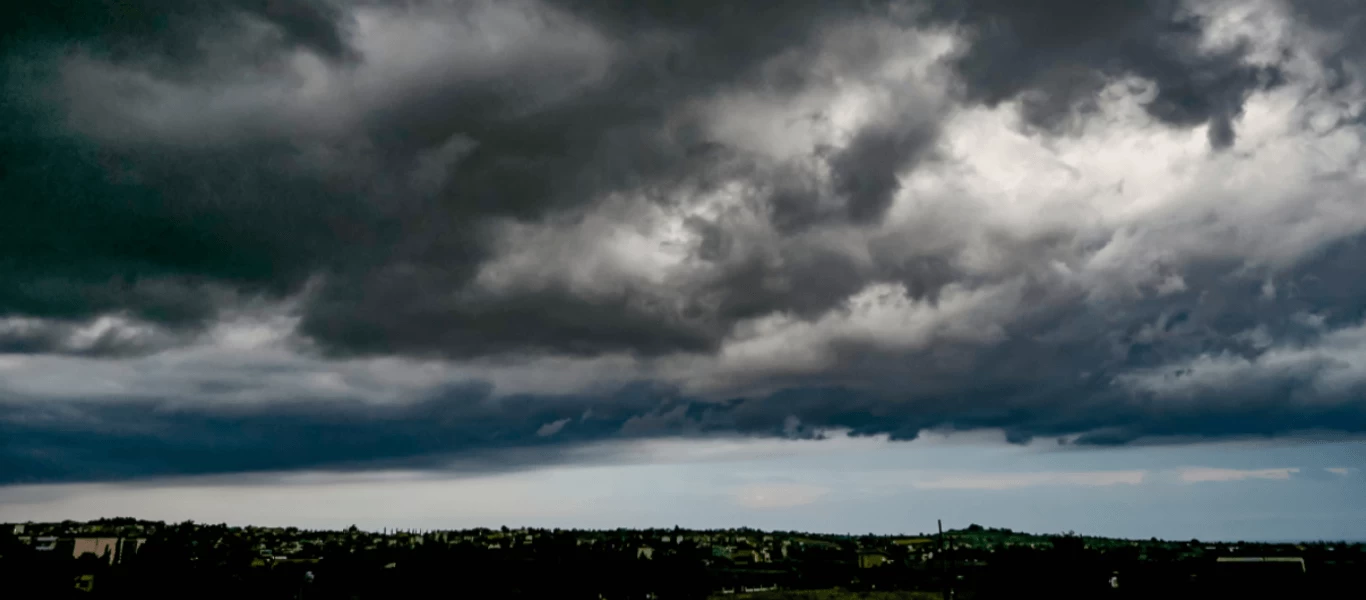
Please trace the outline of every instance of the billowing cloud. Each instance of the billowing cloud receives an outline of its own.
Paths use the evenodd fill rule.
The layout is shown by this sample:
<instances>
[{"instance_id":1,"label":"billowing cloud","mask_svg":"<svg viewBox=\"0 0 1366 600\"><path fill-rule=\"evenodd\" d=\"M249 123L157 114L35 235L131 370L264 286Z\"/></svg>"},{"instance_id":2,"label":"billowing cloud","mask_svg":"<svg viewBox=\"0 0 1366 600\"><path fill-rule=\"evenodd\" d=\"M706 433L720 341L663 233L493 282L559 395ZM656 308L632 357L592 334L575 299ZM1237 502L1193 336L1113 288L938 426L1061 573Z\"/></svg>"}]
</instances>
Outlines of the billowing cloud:
<instances>
[{"instance_id":1,"label":"billowing cloud","mask_svg":"<svg viewBox=\"0 0 1366 600\"><path fill-rule=\"evenodd\" d=\"M0 13L0 404L0 480L17 482L403 464L431 468L478 457L494 468L556 460L566 449L605 440L745 436L819 438L834 430L911 440L925 431L1002 430L1012 443L1047 437L1082 446L1292 434L1357 436L1366 431L1363 241L1366 237L1362 22L1350 2L1257 0L783 2L781 6L734 2L242 0L195 4L140 0Z\"/></svg>"},{"instance_id":2,"label":"billowing cloud","mask_svg":"<svg viewBox=\"0 0 1366 600\"><path fill-rule=\"evenodd\" d=\"M971 0L967 2L938 4L931 12L970 30L973 42L953 63L963 80L966 98L994 105L1017 100L1020 114L1030 125L1057 132L1078 126L1097 107L1096 96L1115 76L1135 75L1155 87L1145 106L1147 113L1160 122L1180 127L1204 124L1211 147L1229 148L1235 140L1234 121L1241 115L1246 98L1255 90L1277 85L1281 80L1278 65L1259 62L1248 38L1226 34L1224 19L1248 18L1244 8L1210 2L1178 2L1167 0L1140 0L1100 3L1072 0L1013 2L1009 0Z\"/></svg>"}]
</instances>

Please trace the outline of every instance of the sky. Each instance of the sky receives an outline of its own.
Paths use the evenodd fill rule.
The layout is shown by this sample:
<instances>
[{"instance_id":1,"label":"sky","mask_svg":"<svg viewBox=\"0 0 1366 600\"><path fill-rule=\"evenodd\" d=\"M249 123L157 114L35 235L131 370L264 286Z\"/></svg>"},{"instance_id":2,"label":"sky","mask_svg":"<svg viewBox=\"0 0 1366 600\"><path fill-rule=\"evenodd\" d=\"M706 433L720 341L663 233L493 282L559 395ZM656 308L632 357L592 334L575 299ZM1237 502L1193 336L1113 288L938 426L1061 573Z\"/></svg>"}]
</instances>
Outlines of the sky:
<instances>
[{"instance_id":1,"label":"sky","mask_svg":"<svg viewBox=\"0 0 1366 600\"><path fill-rule=\"evenodd\" d=\"M554 526L745 526L837 532L928 532L935 522L1169 539L1366 539L1366 152L1366 14L1351 0L870 0L860 3L618 0L93 0L0 9L0 520L120 517L331 527Z\"/></svg>"}]
</instances>

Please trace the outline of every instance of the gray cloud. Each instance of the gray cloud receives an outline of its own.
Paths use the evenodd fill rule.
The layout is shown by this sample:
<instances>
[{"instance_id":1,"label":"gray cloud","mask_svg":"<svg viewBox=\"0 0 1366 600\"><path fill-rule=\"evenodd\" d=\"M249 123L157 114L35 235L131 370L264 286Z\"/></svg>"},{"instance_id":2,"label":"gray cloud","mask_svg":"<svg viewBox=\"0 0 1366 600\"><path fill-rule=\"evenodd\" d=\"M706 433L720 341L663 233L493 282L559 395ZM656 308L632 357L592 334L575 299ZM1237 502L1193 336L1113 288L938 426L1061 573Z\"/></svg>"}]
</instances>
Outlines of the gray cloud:
<instances>
[{"instance_id":1,"label":"gray cloud","mask_svg":"<svg viewBox=\"0 0 1366 600\"><path fill-rule=\"evenodd\" d=\"M1335 86L1345 86L1355 82L1359 83L1366 74L1362 69L1362 59L1366 54L1366 42L1362 35L1366 28L1358 7L1349 0L1311 0L1304 2L1291 3L1290 7L1299 18L1303 20L1317 31L1327 35L1324 62L1335 77L1331 84Z\"/></svg>"},{"instance_id":2,"label":"gray cloud","mask_svg":"<svg viewBox=\"0 0 1366 600\"><path fill-rule=\"evenodd\" d=\"M1126 444L1140 438L1205 439L1283 436L1292 432L1332 431L1358 435L1366 431L1366 415L1340 398L1315 398L1304 404L1283 403L1274 391L1248 405L1155 408L1127 394L1085 385L1057 384L1046 390L996 384L936 398L891 395L844 388L807 388L786 390L765 396L719 402L685 396L661 386L637 385L595 396L493 396L487 385L467 384L448 387L414 403L380 404L354 400L309 401L246 406L185 405L163 400L10 403L0 425L8 443L0 453L0 483L121 480L154 477L283 471L299 469L343 471L388 468L494 471L545 466L580 458L597 443L664 437L753 436L820 439L840 430L857 436L884 435L893 440L912 440L925 430L1004 429L1010 442L1023 443L1040 436L1074 436L1076 445ZM1048 395L1084 392L1087 403L1065 402Z\"/></svg>"},{"instance_id":3,"label":"gray cloud","mask_svg":"<svg viewBox=\"0 0 1366 600\"><path fill-rule=\"evenodd\" d=\"M901 188L896 175L918 155L924 152L926 138L933 139L935 133L918 130L905 131L864 129L832 162L836 172L835 179L837 189L847 197L847 208L849 219L856 223L879 222L892 203L894 194Z\"/></svg>"},{"instance_id":4,"label":"gray cloud","mask_svg":"<svg viewBox=\"0 0 1366 600\"><path fill-rule=\"evenodd\" d=\"M163 60L185 66L205 59L203 44L206 38L223 30L244 29L254 25L266 25L274 39L256 40L306 48L328 58L342 58L350 53L346 29L348 24L339 5L328 0L223 0L190 4L159 0L96 0L82 4L27 7L8 16L3 30L4 38L13 44L39 41L76 42L90 45L97 51L118 60Z\"/></svg>"},{"instance_id":5,"label":"gray cloud","mask_svg":"<svg viewBox=\"0 0 1366 600\"><path fill-rule=\"evenodd\" d=\"M1181 128L1209 122L1209 141L1214 148L1226 148L1234 139L1232 120L1241 113L1243 101L1253 90L1276 84L1278 77L1276 70L1253 67L1244 61L1245 47L1211 50L1200 47L1206 19L1182 3L1170 0L1130 0L1102 3L1073 0L1014 2L1007 0L985 0L960 3L945 3L936 7L936 16L969 28L976 34L973 45L957 62L969 99L994 104L1019 97L1022 116L1030 123L1051 131L1067 127L1078 113L1092 112L1100 89L1111 77L1132 74L1154 81L1158 93L1146 109L1157 119Z\"/></svg>"},{"instance_id":6,"label":"gray cloud","mask_svg":"<svg viewBox=\"0 0 1366 600\"><path fill-rule=\"evenodd\" d=\"M27 318L11 318L0 321L0 354L51 354L106 357L136 356L183 344L184 340L178 339L183 333L125 319L104 317L86 322L66 322Z\"/></svg>"},{"instance_id":7,"label":"gray cloud","mask_svg":"<svg viewBox=\"0 0 1366 600\"><path fill-rule=\"evenodd\" d=\"M532 220L594 202L609 193L638 193L711 176L724 160L689 122L674 115L684 103L747 78L793 86L798 72L754 73L758 61L804 43L819 20L840 18L808 5L770 15L743 9L696 12L649 5L620 14L604 5L571 6L577 13L537 3L452 5L418 2L388 6L356 5L377 22L359 63L323 67L322 81L334 91L311 106L287 78L283 88L229 72L196 71L171 78L123 55L64 63L52 53L77 47L74 40L51 40L14 56L12 73L14 131L8 138L6 197L50 199L10 206L4 244L10 288L0 295L0 311L75 319L123 307L149 319L211 320L217 307L175 305L119 287L100 294L109 281L148 282L175 295L194 297L198 286L219 281L257 294L293 294L312 275L328 275L303 329L340 352L398 351L468 353L448 343L489 310L478 302L431 307L459 322L427 321L421 304L378 312L371 290L399 291L404 285L461 294L478 265L488 258L486 227L495 219ZM550 289L515 301L549 322L542 326L494 327L495 347L626 349L657 343L669 348L698 348L690 334L663 335L641 315L642 330L583 344L581 334L560 331L572 321L639 311L631 299L602 309ZM178 62L213 61L209 54L233 49L193 43L195 54L166 48L205 38L199 26L221 20L219 12L169 17L171 25L160 27L155 6L137 6L116 29L87 32L138 56L173 55ZM300 3L281 13L249 3L219 7L286 27L301 39L322 38L322 17L346 5ZM446 22L458 42L427 49L397 46L405 29L425 22ZM458 36L480 29L513 39L520 52L508 55ZM443 75L413 77L382 71L391 63L443 69ZM53 14L33 23L39 31L64 19L99 21L103 14ZM69 94L67 115L52 115L45 107L52 94ZM31 71L49 68L66 72L59 86ZM461 151L432 162L455 139L468 140ZM344 36L342 12L335 16L334 55ZM563 304L564 319L543 314ZM472 63L452 68L441 56ZM421 173L416 183L396 174ZM765 35L751 34L759 18ZM315 121L330 114L341 124ZM373 328L385 344L370 342ZM285 61L288 46L273 50Z\"/></svg>"},{"instance_id":8,"label":"gray cloud","mask_svg":"<svg viewBox=\"0 0 1366 600\"><path fill-rule=\"evenodd\" d=\"M40 81L14 80L22 100L11 108L33 123L11 138L7 196L57 199L13 208L5 256L12 257L3 307L12 312L75 318L126 307L149 319L209 320L217 309L109 287L109 280L146 281L188 300L203 283L219 281L268 294L292 293L314 274L329 274L303 330L340 352L433 351L467 355L452 338L495 349L529 346L559 351L706 349L738 318L805 305L816 311L831 308L869 277L839 266L839 257L817 259L832 269L772 273L774 261L751 256L721 282L765 279L745 272L758 268L777 278L815 282L849 272L847 285L813 285L776 292L728 289L708 333L667 332L693 323L657 327L649 321L672 318L624 297L601 306L625 331L585 342L569 321L598 322L596 304L550 288L511 301L548 320L543 326L497 327L496 340L468 336L470 322L488 322L480 302L394 303L394 297L425 298L434 290L474 297L469 280L489 254L486 224L492 219L537 220L554 211L576 210L613 193L641 194L751 173L750 178L786 178L782 168L713 141L679 108L733 87L798 91L818 78L799 66L824 50L815 41L823 29L853 18L895 18L887 9L831 13L815 2L772 11L736 5L693 10L646 3L627 9L608 3L455 7L421 1L388 7L300 2L283 4L225 3L203 13L170 13L163 28L156 5L128 7L113 27L76 29L136 56L173 55L179 63L210 62L218 46L193 43L226 14L263 21L322 54L341 57L345 47L358 49L360 64L324 67L323 85L362 91L349 102L334 92L303 111L337 115L338 124L306 124L318 115L291 113L297 92L285 91L284 103L202 108L196 88L229 97L280 93L222 71L179 78L175 89L152 84L158 72L124 60L67 66L67 90L89 94L114 86L142 86L137 96L102 98L97 108L78 96L65 123L36 117ZM1036 88L1046 70L1008 64L1007 56L1049 65L1068 61L1019 51L1038 47L1103 62L1091 47L1108 32L1132 30L1163 68L1124 63L1124 69L1155 78L1161 91L1150 109L1169 122L1188 126L1213 118L1217 82L1171 101L1183 84L1232 70L1195 51L1199 20L1179 29L1174 49L1157 42L1170 9L1082 12L1077 19L1042 19L1016 6L985 4L953 17L972 28L985 19L1011 25L1009 34L980 36L956 66L976 96L992 104ZM831 209L854 223L878 223L900 187L899 173L923 158L937 139L934 109L898 100L889 115L866 124L840 149L826 151L832 182L773 188L774 221L784 230L820 222ZM429 50L471 62L433 78L406 79L366 68L409 62L423 68L430 59L397 49L389 36L425 21L449 20L458 35L460 20L512 37L522 50L508 59L462 42ZM256 136L190 151L182 142L215 135L221 119L225 126ZM51 30L64 19L93 24L104 14L44 14L30 29ZM349 10L370 10L372 41L355 39ZM879 50L852 46L851 60L872 59ZM132 145L128 122L154 138ZM383 290L389 310L378 310L374 290ZM420 184L393 174L421 171ZM1216 126L1210 134L1225 140L1230 130ZM971 65L981 63L995 70L978 75ZM897 86L890 92L909 98L913 91ZM456 154L438 152L463 139ZM101 88L70 88L87 79ZM996 48L999 40L1017 39L1015 46ZM162 109L145 102L164 95ZM53 138L74 123L77 131ZM432 310L455 319L432 319ZM61 182L47 175L60 167Z\"/></svg>"},{"instance_id":9,"label":"gray cloud","mask_svg":"<svg viewBox=\"0 0 1366 600\"><path fill-rule=\"evenodd\" d=\"M1362 432L1353 334L1366 317L1357 248L1365 232L1359 43L1349 4L1138 1L783 3L330 1L171 3L143 0L4 14L0 120L0 353L54 358L58 370L98 361L208 360L186 374L151 368L95 394L95 383L7 371L5 481L82 479L408 463L429 466L460 457L530 448L543 461L567 445L656 435L819 436L833 427L909 440L925 429L1003 429L1011 441L1061 436L1083 444L1119 444L1149 438L1272 436L1299 430ZM282 305L292 324L270 330L293 358L262 366L252 382L228 343L216 337L235 313ZM371 361L434 362L476 385L447 389L449 377L399 385L364 370ZM563 392L521 392L503 391L510 381L565 382ZM621 381L652 382L615 393Z\"/></svg>"}]
</instances>

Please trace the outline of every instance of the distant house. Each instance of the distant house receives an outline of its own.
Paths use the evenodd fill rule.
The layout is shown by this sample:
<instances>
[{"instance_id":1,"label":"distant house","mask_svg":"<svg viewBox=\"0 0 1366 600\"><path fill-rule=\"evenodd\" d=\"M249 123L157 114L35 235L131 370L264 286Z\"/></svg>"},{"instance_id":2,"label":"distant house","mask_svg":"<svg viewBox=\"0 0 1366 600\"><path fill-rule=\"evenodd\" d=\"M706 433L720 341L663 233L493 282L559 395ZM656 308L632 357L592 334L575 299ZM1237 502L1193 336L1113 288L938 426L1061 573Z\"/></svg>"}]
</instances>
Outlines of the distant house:
<instances>
[{"instance_id":1,"label":"distant house","mask_svg":"<svg viewBox=\"0 0 1366 600\"><path fill-rule=\"evenodd\" d=\"M642 558L647 560L651 560L653 556L654 549L649 546L642 546L637 549L637 558Z\"/></svg>"},{"instance_id":2,"label":"distant house","mask_svg":"<svg viewBox=\"0 0 1366 600\"><path fill-rule=\"evenodd\" d=\"M764 562L764 556L755 550L746 549L733 552L730 557L730 559L738 564L754 564Z\"/></svg>"},{"instance_id":3,"label":"distant house","mask_svg":"<svg viewBox=\"0 0 1366 600\"><path fill-rule=\"evenodd\" d=\"M73 557L78 558L89 552L99 558L108 560L109 564L113 564L119 560L120 538L110 537L74 537Z\"/></svg>"},{"instance_id":4,"label":"distant house","mask_svg":"<svg viewBox=\"0 0 1366 600\"><path fill-rule=\"evenodd\" d=\"M858 563L860 568L872 568L880 566L890 561L890 559L885 553L879 552L864 552L859 554Z\"/></svg>"}]
</instances>

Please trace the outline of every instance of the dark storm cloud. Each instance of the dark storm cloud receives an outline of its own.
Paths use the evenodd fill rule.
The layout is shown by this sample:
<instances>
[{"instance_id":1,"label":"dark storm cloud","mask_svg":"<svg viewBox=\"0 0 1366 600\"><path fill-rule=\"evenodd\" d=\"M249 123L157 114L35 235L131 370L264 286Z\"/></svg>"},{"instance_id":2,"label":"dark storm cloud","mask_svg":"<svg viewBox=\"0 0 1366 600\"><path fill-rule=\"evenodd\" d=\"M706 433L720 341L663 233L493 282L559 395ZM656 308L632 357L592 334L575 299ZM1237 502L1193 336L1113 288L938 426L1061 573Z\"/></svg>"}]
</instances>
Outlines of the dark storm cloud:
<instances>
[{"instance_id":1,"label":"dark storm cloud","mask_svg":"<svg viewBox=\"0 0 1366 600\"><path fill-rule=\"evenodd\" d=\"M862 128L846 146L837 150L822 148L816 154L830 170L835 203L827 202L826 194L811 181L796 180L780 183L768 199L772 220L778 230L788 234L801 232L820 225L848 223L859 225L875 225L881 223L901 186L901 174L915 167L932 153L940 133L932 118L932 111L924 107L905 108L898 122L889 124L873 123Z\"/></svg>"},{"instance_id":2,"label":"dark storm cloud","mask_svg":"<svg viewBox=\"0 0 1366 600\"><path fill-rule=\"evenodd\" d=\"M267 405L206 407L159 400L124 401L98 404L45 403L14 405L0 421L5 443L0 452L0 483L76 480L113 480L154 476L228 473L318 468L346 470L390 466L434 467L463 458L477 457L483 467L524 466L499 462L517 453L491 453L500 450L529 450L537 462L554 460L553 452L535 450L612 437L628 419L648 412L675 396L669 389L639 384L597 397L492 397L490 387L478 383L449 386L412 405L379 405L362 401L300 402ZM537 435L542 426L566 419L570 422L553 435Z\"/></svg>"},{"instance_id":3,"label":"dark storm cloud","mask_svg":"<svg viewBox=\"0 0 1366 600\"><path fill-rule=\"evenodd\" d=\"M717 335L669 307L656 306L656 300L627 290L610 298L580 299L569 291L553 287L508 298L432 298L417 303L411 296L422 295L431 280L390 280L387 286L377 282L364 286L368 296L362 299L329 297L314 304L303 323L306 331L347 351L371 354L402 353L466 357L552 350L566 355L593 356L626 348L649 357L680 351L708 351L714 348ZM358 314L354 312L357 305L374 308ZM439 327L429 325L436 320L443 324Z\"/></svg>"},{"instance_id":4,"label":"dark storm cloud","mask_svg":"<svg viewBox=\"0 0 1366 600\"><path fill-rule=\"evenodd\" d=\"M805 270L810 261L744 261L733 275L714 278L721 286L775 278L802 283L782 291L722 289L721 312L690 319L620 294L602 304L553 287L507 301L511 309L430 297L457 298L489 254L489 219L535 220L580 208L614 192L653 194L681 184L701 185L739 173L782 181L783 174L708 139L699 123L677 117L679 107L718 91L740 88L794 93L816 76L806 69L818 32L860 15L909 22L881 2L858 7L815 2L784 3L781 8L737 2L677 3L578 1L517 5L553 37L576 19L620 48L597 66L550 54L508 64L467 53L456 61L491 61L401 84L362 111L356 124L338 133L289 132L310 116L244 112L239 137L211 147L80 134L137 127L112 106L144 111L136 99L112 98L81 114L79 131L52 94L60 52L81 48L191 90L243 79L242 70L202 70L235 60L243 70L281 59L295 47L347 62L333 66L341 76L373 59L354 49L355 9L380 6L410 19L469 19L480 6L417 2L390 5L317 1L176 3L142 0L130 3L94 2L79 8L25 8L8 19L17 43L7 57L3 196L0 313L79 319L118 309L174 325L206 322L221 308L197 293L211 284L274 298L297 292L312 275L326 276L304 318L303 331L336 353L478 354L479 350L575 352L703 350L715 347L736 318L796 308L808 316L832 307L864 283L836 258L820 259L833 269ZM1129 72L1156 80L1162 91L1149 109L1165 121L1186 127L1212 120L1211 136L1220 143L1231 140L1229 120L1257 79L1232 54L1209 56L1194 48L1201 24L1164 4L975 2L960 10L935 7L934 22L963 24L980 35L956 66L973 99L995 104L1034 91L1045 95L1037 110L1074 111L1104 78ZM826 152L836 204L821 199L825 190L773 185L773 220L789 233L827 222L878 223L900 186L899 174L931 153L938 134L932 115L913 105L864 126L845 147ZM456 140L467 140L422 187L397 173L415 173ZM268 25L284 43L261 43L246 24ZM316 148L324 148L324 171L301 164ZM252 46L257 63L225 50L235 44ZM608 314L621 317L598 334L574 323L606 323ZM178 64L173 76L148 60ZM491 324L498 314L517 324ZM95 86L86 93L120 92Z\"/></svg>"},{"instance_id":5,"label":"dark storm cloud","mask_svg":"<svg viewBox=\"0 0 1366 600\"><path fill-rule=\"evenodd\" d=\"M704 137L694 123L674 119L675 108L727 86L798 87L806 75L796 65L772 74L756 72L759 62L808 43L814 30L852 14L817 3L794 4L779 10L738 3L683 9L664 3L565 2L561 7L625 45L600 79L575 84L576 71L599 68L532 53L523 62L472 67L403 84L365 111L353 129L316 138L287 115L263 122L261 110L241 115L232 139L217 144L124 138L118 131L138 132L127 111L146 111L136 96L73 101L86 112L67 114L56 87L63 52L82 48L185 90L206 89L243 77L231 71L197 69L240 58L219 46L254 43L239 21L269 23L295 44L259 47L262 62L274 61L298 45L334 59L348 55L349 4L320 2L220 2L187 8L149 2L92 4L84 9L38 9L10 22L29 43L15 45L7 58L3 190L0 313L79 319L117 309L175 324L205 322L220 308L196 293L215 283L253 295L281 296L296 292L313 275L327 276L304 320L303 331L338 353L400 352L470 354L475 347L582 352L707 348L717 343L717 333L668 333L679 326L649 323L658 314L627 298L601 307L550 289L510 301L527 308L490 309L479 302L428 307L423 295L460 292L488 254L485 226L490 218L535 219L589 204L607 193L655 190L716 177L734 158ZM871 133L839 163L853 219L871 220L884 209L895 185L891 169L916 150L900 132ZM394 173L419 172L425 160L458 138L468 140L449 169L436 164L435 194ZM464 19L470 7L417 2L384 6L400 17ZM591 334L572 323L602 321L618 314L621 333ZM306 163L318 147L328 166L321 172ZM523 317L517 324L489 324L489 314ZM85 95L121 92L93 84L77 90ZM404 297L383 288L398 278L409 293ZM175 74L139 59L174 62ZM374 57L356 56L357 65L335 67L341 75ZM400 303L375 306L377 294Z\"/></svg>"},{"instance_id":6,"label":"dark storm cloud","mask_svg":"<svg viewBox=\"0 0 1366 600\"><path fill-rule=\"evenodd\" d=\"M281 294L295 289L330 260L344 261L356 254L355 244L382 238L387 217L349 191L328 190L326 184L298 179L278 165L289 158L277 148L256 148L254 156L244 152L179 153L172 156L119 156L78 141L36 139L19 134L1 141L7 172L0 189L5 198L0 225L0 313L59 318L82 318L111 311L129 311L141 318L172 325L202 322L216 314L214 287L222 287L248 294ZM321 203L330 207L321 214L313 208ZM135 164L118 164L131 158Z\"/></svg>"},{"instance_id":7,"label":"dark storm cloud","mask_svg":"<svg viewBox=\"0 0 1366 600\"><path fill-rule=\"evenodd\" d=\"M901 187L897 175L930 147L929 141L934 139L938 133L927 127L902 131L892 128L885 130L870 128L864 129L830 162L835 169L834 177L837 190L846 197L848 218L855 223L880 222L892 202L894 195Z\"/></svg>"},{"instance_id":8,"label":"dark storm cloud","mask_svg":"<svg viewBox=\"0 0 1366 600\"><path fill-rule=\"evenodd\" d=\"M1329 245L1299 265L1274 274L1280 291L1268 297L1265 274L1249 270L1237 260L1195 262L1186 270L1187 291L1099 306L1040 279L1026 295L1035 301L1009 325L1014 335L987 348L947 342L909 353L895 353L867 344L845 344L822 378L837 374L854 387L843 390L819 389L821 379L787 381L799 388L742 402L725 412L723 420L742 430L782 436L785 417L796 417L806 432L832 426L911 440L922 429L1002 429L1012 442L1078 435L1077 445L1121 444L1149 438L1204 439L1283 436L1298 431L1366 433L1366 409L1358 400L1366 378L1334 355L1356 349L1332 345L1334 332L1356 328L1366 316L1366 292L1348 272L1359 268L1360 237ZM1198 356L1246 364L1231 381L1201 382L1191 374ZM1136 372L1176 381L1175 392L1130 385ZM1277 359L1286 352L1306 354L1303 358ZM1345 387L1325 381L1357 381Z\"/></svg>"},{"instance_id":9,"label":"dark storm cloud","mask_svg":"<svg viewBox=\"0 0 1366 600\"><path fill-rule=\"evenodd\" d=\"M992 105L1020 98L1022 115L1028 123L1050 131L1062 131L1074 124L1076 118L1094 110L1100 88L1113 78L1132 74L1155 82L1158 94L1146 108L1152 116L1174 126L1187 127L1208 123L1210 144L1217 149L1229 146L1235 137L1231 122L1242 112L1242 105L1250 92L1276 83L1278 73L1245 64L1243 48L1214 51L1200 49L1205 21L1174 0L1120 0L1113 2L1092 2L1085 0L1048 0L1025 2L1006 0L973 0L935 5L933 17L970 28L977 37L955 66L962 77L968 99Z\"/></svg>"},{"instance_id":10,"label":"dark storm cloud","mask_svg":"<svg viewBox=\"0 0 1366 600\"><path fill-rule=\"evenodd\" d=\"M814 318L865 286L870 274L847 255L825 249L802 247L774 256L760 254L739 256L700 289L699 298L715 304L714 313L726 322L762 316L774 310L789 311L807 318Z\"/></svg>"},{"instance_id":11,"label":"dark storm cloud","mask_svg":"<svg viewBox=\"0 0 1366 600\"><path fill-rule=\"evenodd\" d=\"M345 13L332 0L210 0L198 2L180 2L173 0L90 0L82 2L41 3L5 8L0 37L9 44L44 43L78 44L118 60L162 60L177 66L186 66L205 59L203 44L206 38L216 33L258 23L268 26L279 36L275 41L286 46L306 48L328 58L341 59L350 54Z\"/></svg>"},{"instance_id":12,"label":"dark storm cloud","mask_svg":"<svg viewBox=\"0 0 1366 600\"><path fill-rule=\"evenodd\" d=\"M1290 3L1291 10L1297 17L1315 30L1329 33L1335 36L1328 53L1324 58L1324 63L1338 78L1331 84L1344 87L1352 82L1361 82L1366 76L1366 29L1366 19L1362 19L1361 7L1351 0L1307 0Z\"/></svg>"},{"instance_id":13,"label":"dark storm cloud","mask_svg":"<svg viewBox=\"0 0 1366 600\"><path fill-rule=\"evenodd\" d=\"M1201 440L1283 436L1291 432L1324 431L1366 434L1366 411L1331 397L1301 398L1306 404L1286 402L1296 392L1291 385L1269 387L1248 406L1156 408L1118 391L1085 384L1058 383L1048 386L985 385L936 398L913 397L843 388L804 388L721 402L689 398L665 387L642 384L595 396L491 396L488 387L477 384L454 386L413 404L379 405L356 401L312 401L250 406L206 406L163 401L13 403L0 418L0 484L124 480L154 477L303 470L357 470L411 468L484 472L549 466L584 456L580 451L593 443L667 437L701 439L716 435L823 439L834 429L860 436L886 435L893 440L914 440L925 430L1003 429L1011 443L1025 443L1036 437L1079 435L1076 445L1114 445L1157 436ZM1060 394L1085 394L1085 403L1061 401ZM622 450L600 449L601 459Z\"/></svg>"},{"instance_id":14,"label":"dark storm cloud","mask_svg":"<svg viewBox=\"0 0 1366 600\"><path fill-rule=\"evenodd\" d=\"M392 467L469 470L504 470L547 466L582 455L567 451L592 443L666 437L746 436L820 439L834 429L901 440L915 439L924 430L959 431L1000 428L1012 444L1065 436L1081 447L1126 444L1147 439L1209 440L1283 437L1300 431L1366 435L1366 409L1356 400L1366 389L1366 373L1351 388L1319 385L1342 368L1329 345L1316 359L1291 361L1292 368L1251 369L1239 384L1190 389L1193 399L1122 385L1123 375L1146 370L1179 380L1191 375L1182 360L1200 354L1255 361L1286 348L1317 348L1337 328L1358 324L1366 306L1356 277L1333 277L1354 266L1361 240L1332 245L1307 262L1277 275L1281 286L1295 291L1268 299L1260 275L1219 260L1187 272L1191 291L1125 304L1121 311L1088 310L1079 298L1050 298L1016 324L1028 336L1015 336L988 349L953 343L898 355L860 347L845 347L841 365L829 369L855 379L853 387L825 387L817 380L771 393L715 401L686 395L667 385L640 383L599 394L497 396L488 385L473 383L441 387L417 402L384 404L300 398L292 402L236 405L162 400L28 400L11 395L0 419L0 483L79 481L303 469L354 470ZM255 382L230 379L214 383L214 394ZM1273 340L1266 343L1238 335L1258 327ZM942 358L962 350L967 361L946 367ZM1298 309L1311 307L1322 317L1309 319Z\"/></svg>"},{"instance_id":15,"label":"dark storm cloud","mask_svg":"<svg viewBox=\"0 0 1366 600\"><path fill-rule=\"evenodd\" d=\"M176 328L197 326L214 317L224 299L238 295L279 294L294 290L330 256L343 256L356 241L348 236L385 228L384 216L358 200L358 192L304 177L289 167L299 149L273 139L250 140L236 148L111 143L72 131L69 99L59 93L63 55L78 51L191 86L258 68L297 47L334 60L348 57L347 15L327 0L174 2L158 0L99 1L15 6L4 9L3 99L0 103L0 197L0 313L73 320L116 311ZM96 87L77 91L98 104L118 105L119 89ZM104 126L136 130L117 115L106 115ZM258 39L249 29L260 24L279 35ZM221 41L232 50L213 47Z\"/></svg>"},{"instance_id":16,"label":"dark storm cloud","mask_svg":"<svg viewBox=\"0 0 1366 600\"><path fill-rule=\"evenodd\" d=\"M114 321L70 322L30 319L13 319L0 322L0 354L51 354L111 358L143 355L183 343L176 332Z\"/></svg>"},{"instance_id":17,"label":"dark storm cloud","mask_svg":"<svg viewBox=\"0 0 1366 600\"><path fill-rule=\"evenodd\" d=\"M1025 122L1047 137L1081 135L1105 85L1133 75L1157 86L1148 114L1169 128L1207 126L1212 147L1230 147L1248 97L1286 82L1280 68L1251 66L1244 45L1212 50L1200 44L1208 22L1168 1L980 0L915 4L923 13L885 3L561 0L553 2L132 1L11 7L0 15L0 353L128 357L187 343L235 307L298 298L299 332L327 358L366 356L471 359L624 354L665 365L678 356L705 364L750 320L770 317L812 327L853 314L848 299L873 284L901 284L929 333L890 347L876 336L905 323L860 323L870 334L777 339L817 355L810 370L758 361L747 376L767 391L725 401L684 395L669 385L640 385L615 394L499 397L483 384L436 391L416 403L380 405L360 399L237 406L156 397L89 400L0 396L0 483L322 468L428 467L464 457L505 468L516 450L542 463L570 445L643 437L729 435L819 437L832 427L911 440L925 429L1002 429L1011 441L1079 435L1080 445L1120 444L1146 438L1272 436L1303 429L1363 433L1360 386L1319 386L1348 367L1311 350L1366 319L1359 241L1312 216L1238 197L1247 223L1190 199L1196 209L1151 224L1088 225L1090 217L1059 209L1057 230L1031 231L1007 218L987 228L972 223L996 206L971 198L890 224L907 175L945 160L944 129L959 114L916 81L885 81L871 64L887 50L871 27L853 43L827 37L841 25L952 26L971 38L946 64L956 99L974 107L1016 103ZM700 265L676 277L601 274L582 244L510 233L510 225L572 232L615 197L675 210L737 181L736 210L683 219L700 240L686 252ZM717 98L759 96L787 101L848 79L890 96L832 146L818 140L782 159L720 140L714 114L732 109ZM1311 28L1345 35L1328 62L1347 82L1362 55L1352 3L1296 3L1293 13ZM1279 242L1278 226L1323 247L1260 261L1219 251L1219 232ZM1089 265L1106 249L1116 268L1168 270L1174 283L1159 293ZM960 314L957 295L1017 285L1020 300ZM1247 385L1210 385L1196 363L1205 356L1245 366ZM488 285L478 275L518 251L543 270ZM1357 191L1329 181L1340 174L1316 175L1304 202ZM204 396L223 396L247 384L227 377L195 380ZM85 331L107 314L143 327ZM1279 352L1309 353L1291 369L1265 364ZM1162 255L1150 261L1122 242L1136 228L1138 244ZM830 126L833 109L793 117ZM936 334L940 316L967 333Z\"/></svg>"}]
</instances>

